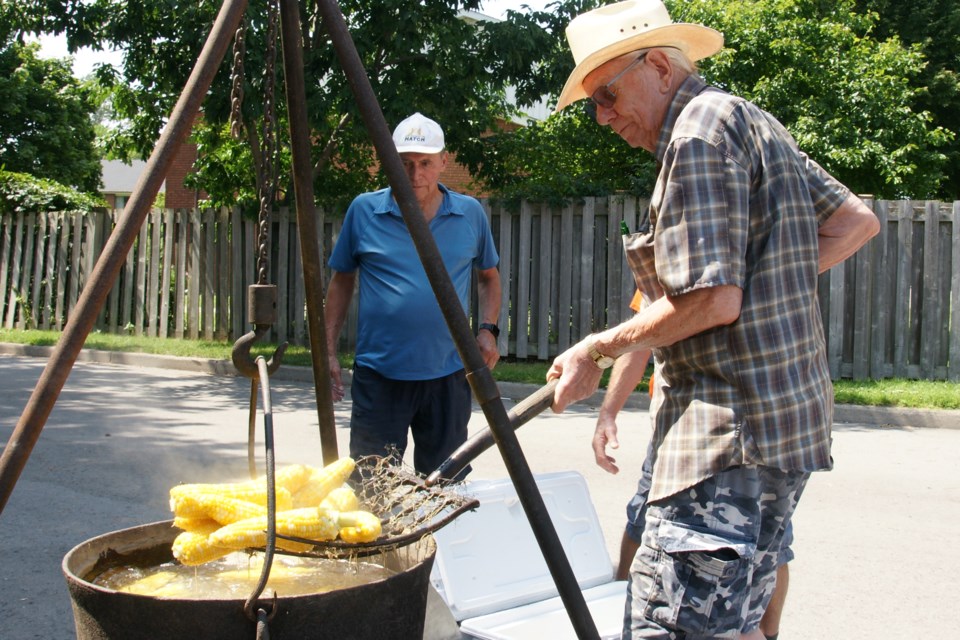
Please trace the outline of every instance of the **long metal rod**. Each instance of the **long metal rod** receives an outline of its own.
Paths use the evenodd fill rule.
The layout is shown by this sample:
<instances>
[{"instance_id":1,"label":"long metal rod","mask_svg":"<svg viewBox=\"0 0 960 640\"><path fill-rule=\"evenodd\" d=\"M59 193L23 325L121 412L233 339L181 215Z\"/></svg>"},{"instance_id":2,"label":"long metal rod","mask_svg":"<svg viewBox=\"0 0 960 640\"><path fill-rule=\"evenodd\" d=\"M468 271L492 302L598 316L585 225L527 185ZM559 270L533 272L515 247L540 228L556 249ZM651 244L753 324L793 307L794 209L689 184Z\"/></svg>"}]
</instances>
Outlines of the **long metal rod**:
<instances>
[{"instance_id":1,"label":"long metal rod","mask_svg":"<svg viewBox=\"0 0 960 640\"><path fill-rule=\"evenodd\" d=\"M324 319L323 298L325 288L314 195L310 143L311 137L307 113L299 8L297 0L280 0L280 11L285 80L292 155L292 166L301 256L307 311L308 328L323 461L328 465L339 457L337 443Z\"/></svg>"},{"instance_id":2,"label":"long metal rod","mask_svg":"<svg viewBox=\"0 0 960 640\"><path fill-rule=\"evenodd\" d=\"M179 148L190 132L204 98L224 58L247 5L247 0L225 0L195 66L117 225L104 248L49 360L0 458L0 514L4 508L82 348L151 207Z\"/></svg>"},{"instance_id":3,"label":"long metal rod","mask_svg":"<svg viewBox=\"0 0 960 640\"><path fill-rule=\"evenodd\" d=\"M432 472L423 480L427 486L431 486L443 479L452 479L470 463L482 453L495 444L493 432L489 426L479 431L456 450ZM515 431L551 406L558 380L554 379L520 402L507 413L510 423L510 428Z\"/></svg>"},{"instance_id":4,"label":"long metal rod","mask_svg":"<svg viewBox=\"0 0 960 640\"><path fill-rule=\"evenodd\" d=\"M520 446L491 373L486 366L429 228L420 209L385 120L336 0L320 0L319 7L326 27L366 125L425 270L466 370L474 394L486 417L518 495L577 635L581 640L598 638L599 634Z\"/></svg>"}]
</instances>

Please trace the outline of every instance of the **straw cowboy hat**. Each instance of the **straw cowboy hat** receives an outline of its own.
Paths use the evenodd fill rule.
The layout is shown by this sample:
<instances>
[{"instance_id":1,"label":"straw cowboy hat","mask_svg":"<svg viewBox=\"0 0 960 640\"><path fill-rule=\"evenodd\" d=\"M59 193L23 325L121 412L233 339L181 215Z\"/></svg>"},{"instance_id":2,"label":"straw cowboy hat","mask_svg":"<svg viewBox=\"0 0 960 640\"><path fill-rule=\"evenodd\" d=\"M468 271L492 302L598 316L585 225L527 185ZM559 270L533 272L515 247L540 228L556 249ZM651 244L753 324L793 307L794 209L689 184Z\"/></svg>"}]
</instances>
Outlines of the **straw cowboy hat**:
<instances>
[{"instance_id":1,"label":"straw cowboy hat","mask_svg":"<svg viewBox=\"0 0 960 640\"><path fill-rule=\"evenodd\" d=\"M627 0L622 2L603 6L578 16L571 21L565 32L576 64L558 99L557 111L580 99L588 97L582 86L583 79L591 72L603 64L626 53L651 47L666 46L678 48L693 62L714 54L722 48L723 36L720 32L702 25L672 22L665 6L660 0Z\"/></svg>"}]
</instances>

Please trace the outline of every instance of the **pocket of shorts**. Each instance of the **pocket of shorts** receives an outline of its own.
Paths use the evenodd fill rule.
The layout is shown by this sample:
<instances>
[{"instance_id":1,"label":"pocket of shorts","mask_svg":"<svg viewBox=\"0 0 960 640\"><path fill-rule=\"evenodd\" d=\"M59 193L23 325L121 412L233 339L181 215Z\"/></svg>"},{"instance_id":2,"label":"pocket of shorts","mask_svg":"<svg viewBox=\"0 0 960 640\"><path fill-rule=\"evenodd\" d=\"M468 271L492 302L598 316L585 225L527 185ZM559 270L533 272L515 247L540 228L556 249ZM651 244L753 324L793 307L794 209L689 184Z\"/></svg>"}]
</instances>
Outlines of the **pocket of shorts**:
<instances>
[{"instance_id":1,"label":"pocket of shorts","mask_svg":"<svg viewBox=\"0 0 960 640\"><path fill-rule=\"evenodd\" d=\"M755 550L754 544L713 532L704 532L669 521L661 521L657 540L660 548L655 581L647 599L645 617L674 628L694 634L719 638L739 636L740 621L744 600L749 595L748 582L749 569Z\"/></svg>"}]
</instances>

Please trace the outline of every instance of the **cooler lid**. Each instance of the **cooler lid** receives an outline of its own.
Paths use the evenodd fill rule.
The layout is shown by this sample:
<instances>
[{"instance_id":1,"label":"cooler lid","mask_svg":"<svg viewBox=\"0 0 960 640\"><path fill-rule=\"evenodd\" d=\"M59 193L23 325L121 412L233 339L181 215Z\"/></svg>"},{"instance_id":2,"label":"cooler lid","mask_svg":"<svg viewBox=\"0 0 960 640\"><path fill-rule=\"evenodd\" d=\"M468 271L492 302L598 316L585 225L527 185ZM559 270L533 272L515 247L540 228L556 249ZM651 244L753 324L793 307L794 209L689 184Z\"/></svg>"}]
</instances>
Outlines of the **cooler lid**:
<instances>
[{"instance_id":1,"label":"cooler lid","mask_svg":"<svg viewBox=\"0 0 960 640\"><path fill-rule=\"evenodd\" d=\"M466 484L464 491L478 499L481 506L475 511L465 513L434 534L437 544L434 568L434 583L458 621L547 599L559 594L510 479L472 481ZM578 583L584 589L610 582L613 577L613 568L596 512L583 476L573 470L537 475L535 479Z\"/></svg>"},{"instance_id":2,"label":"cooler lid","mask_svg":"<svg viewBox=\"0 0 960 640\"><path fill-rule=\"evenodd\" d=\"M515 608L465 620L460 627L461 634L466 638L482 640L528 640L532 638L548 638L552 640L577 640L577 636L561 598L557 597ZM601 640L613 640L621 638L626 600L627 581L618 581L605 584L583 591L584 598Z\"/></svg>"}]
</instances>

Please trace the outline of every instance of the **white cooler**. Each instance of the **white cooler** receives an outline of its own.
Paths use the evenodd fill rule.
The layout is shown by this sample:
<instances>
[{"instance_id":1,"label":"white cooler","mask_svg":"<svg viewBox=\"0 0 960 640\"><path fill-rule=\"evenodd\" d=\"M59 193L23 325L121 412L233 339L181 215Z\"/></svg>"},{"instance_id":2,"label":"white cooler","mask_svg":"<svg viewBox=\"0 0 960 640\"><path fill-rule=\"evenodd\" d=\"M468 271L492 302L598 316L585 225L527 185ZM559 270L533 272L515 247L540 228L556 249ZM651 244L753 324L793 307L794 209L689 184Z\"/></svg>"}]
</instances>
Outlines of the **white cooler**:
<instances>
[{"instance_id":1,"label":"white cooler","mask_svg":"<svg viewBox=\"0 0 960 640\"><path fill-rule=\"evenodd\" d=\"M463 490L480 501L480 507L459 517L436 533L437 550L431 581L459 623L462 637L489 640L550 640L576 639L576 634L510 479L470 481ZM601 638L620 638L626 595L626 581L613 582L613 569L599 522L584 479L578 472L566 471L535 476L537 484Z\"/></svg>"}]
</instances>

